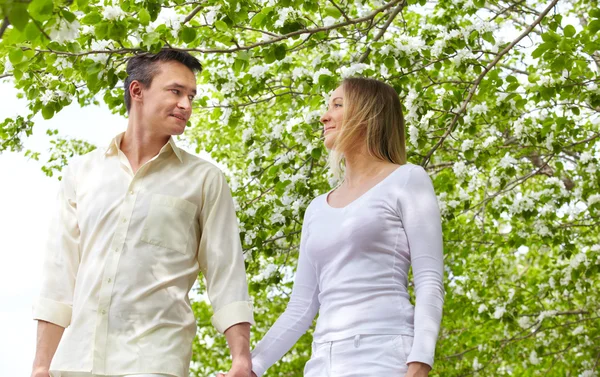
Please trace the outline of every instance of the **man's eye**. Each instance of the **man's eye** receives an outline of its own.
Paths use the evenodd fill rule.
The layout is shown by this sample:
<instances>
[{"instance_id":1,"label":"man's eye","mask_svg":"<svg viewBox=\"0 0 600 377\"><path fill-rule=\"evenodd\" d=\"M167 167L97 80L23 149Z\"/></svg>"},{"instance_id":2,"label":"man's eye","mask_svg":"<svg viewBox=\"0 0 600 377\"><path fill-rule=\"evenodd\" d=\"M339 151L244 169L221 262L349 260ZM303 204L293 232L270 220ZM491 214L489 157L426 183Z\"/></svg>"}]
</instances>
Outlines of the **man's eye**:
<instances>
[{"instance_id":1,"label":"man's eye","mask_svg":"<svg viewBox=\"0 0 600 377\"><path fill-rule=\"evenodd\" d=\"M179 94L179 90L175 89L171 89L171 92L175 94Z\"/></svg>"},{"instance_id":2,"label":"man's eye","mask_svg":"<svg viewBox=\"0 0 600 377\"><path fill-rule=\"evenodd\" d=\"M188 96L189 100L192 101L194 100L194 96Z\"/></svg>"}]
</instances>

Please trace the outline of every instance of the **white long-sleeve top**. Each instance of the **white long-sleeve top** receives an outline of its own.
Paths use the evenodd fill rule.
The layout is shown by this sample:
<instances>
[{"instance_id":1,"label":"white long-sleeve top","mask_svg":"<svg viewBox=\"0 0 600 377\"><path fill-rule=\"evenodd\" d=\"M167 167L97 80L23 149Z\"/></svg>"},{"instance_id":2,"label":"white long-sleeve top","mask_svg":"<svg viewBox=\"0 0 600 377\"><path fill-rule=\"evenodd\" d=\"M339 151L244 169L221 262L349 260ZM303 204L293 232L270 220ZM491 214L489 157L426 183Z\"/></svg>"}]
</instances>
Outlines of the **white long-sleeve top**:
<instances>
[{"instance_id":1,"label":"white long-sleeve top","mask_svg":"<svg viewBox=\"0 0 600 377\"><path fill-rule=\"evenodd\" d=\"M414 336L414 344L406 362L421 362L432 366L435 348L441 321L444 297L443 278L442 231L438 205L430 178L421 166L406 164L398 168L370 190L343 208L333 208L327 202L328 193L315 198L306 210L302 231L299 259L292 294L287 308L252 352L253 370L259 377L285 354L309 328L315 316L319 313L314 336L314 342L334 341L362 334L400 334ZM410 302L407 287L407 275L412 264L416 298L415 308Z\"/></svg>"}]
</instances>

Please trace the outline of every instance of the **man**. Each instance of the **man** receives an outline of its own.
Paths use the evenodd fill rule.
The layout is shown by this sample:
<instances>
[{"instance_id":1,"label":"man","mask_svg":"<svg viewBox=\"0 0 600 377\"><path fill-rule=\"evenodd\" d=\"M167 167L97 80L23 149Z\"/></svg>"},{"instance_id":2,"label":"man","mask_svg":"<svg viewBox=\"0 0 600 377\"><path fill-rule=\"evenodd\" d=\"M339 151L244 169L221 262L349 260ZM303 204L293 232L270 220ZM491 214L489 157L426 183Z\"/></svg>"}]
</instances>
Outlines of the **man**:
<instances>
[{"instance_id":1,"label":"man","mask_svg":"<svg viewBox=\"0 0 600 377\"><path fill-rule=\"evenodd\" d=\"M206 279L207 292L214 310L213 325L226 336L233 359L228 377L250 375L249 329L253 319L233 202L223 174L213 165L178 148L171 136L182 134L192 111L192 101L196 93L195 71L202 69L200 63L188 53L175 50L163 50L157 54L141 54L130 59L127 66L128 77L125 82L125 101L129 116L128 129L114 139L106 150L97 150L73 160L64 171L57 214L52 226L41 294L34 307L34 318L38 320L38 338L32 377L146 376L187 377L196 325L188 296L200 269Z\"/></svg>"}]
</instances>

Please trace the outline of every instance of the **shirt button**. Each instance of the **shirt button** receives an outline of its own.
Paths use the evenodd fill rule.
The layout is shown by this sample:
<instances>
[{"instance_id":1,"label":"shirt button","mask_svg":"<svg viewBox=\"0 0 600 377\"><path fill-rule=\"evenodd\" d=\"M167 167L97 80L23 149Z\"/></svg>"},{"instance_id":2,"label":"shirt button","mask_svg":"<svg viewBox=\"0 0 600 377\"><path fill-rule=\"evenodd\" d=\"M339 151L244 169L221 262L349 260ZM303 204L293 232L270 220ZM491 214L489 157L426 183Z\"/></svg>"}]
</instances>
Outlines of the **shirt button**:
<instances>
[{"instance_id":1,"label":"shirt button","mask_svg":"<svg viewBox=\"0 0 600 377\"><path fill-rule=\"evenodd\" d=\"M122 220L123 223L126 223L127 221L126 217L125 219L124 217Z\"/></svg>"},{"instance_id":2,"label":"shirt button","mask_svg":"<svg viewBox=\"0 0 600 377\"><path fill-rule=\"evenodd\" d=\"M131 190L129 191L130 195L133 195L135 193L133 192L135 191Z\"/></svg>"},{"instance_id":3,"label":"shirt button","mask_svg":"<svg viewBox=\"0 0 600 377\"><path fill-rule=\"evenodd\" d=\"M103 309L101 312L102 315L105 315L106 314L106 310Z\"/></svg>"},{"instance_id":4,"label":"shirt button","mask_svg":"<svg viewBox=\"0 0 600 377\"><path fill-rule=\"evenodd\" d=\"M113 282L112 281L111 277L110 279L109 277L107 281L109 282L107 283L109 283Z\"/></svg>"}]
</instances>

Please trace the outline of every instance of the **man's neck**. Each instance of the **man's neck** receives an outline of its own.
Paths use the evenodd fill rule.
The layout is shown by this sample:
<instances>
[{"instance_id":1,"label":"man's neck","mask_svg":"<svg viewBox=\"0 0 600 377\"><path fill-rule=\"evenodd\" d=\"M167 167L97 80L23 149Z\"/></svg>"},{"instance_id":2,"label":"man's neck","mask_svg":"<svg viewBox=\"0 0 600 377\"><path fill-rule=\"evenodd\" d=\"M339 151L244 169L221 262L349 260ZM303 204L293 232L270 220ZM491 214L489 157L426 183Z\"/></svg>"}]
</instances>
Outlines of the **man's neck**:
<instances>
[{"instance_id":1,"label":"man's neck","mask_svg":"<svg viewBox=\"0 0 600 377\"><path fill-rule=\"evenodd\" d=\"M144 129L140 124L136 124L135 119L130 118L128 127L121 141L119 148L125 155L129 161L134 174L142 165L157 155L161 149L169 140L169 136L161 135L156 134Z\"/></svg>"}]
</instances>

